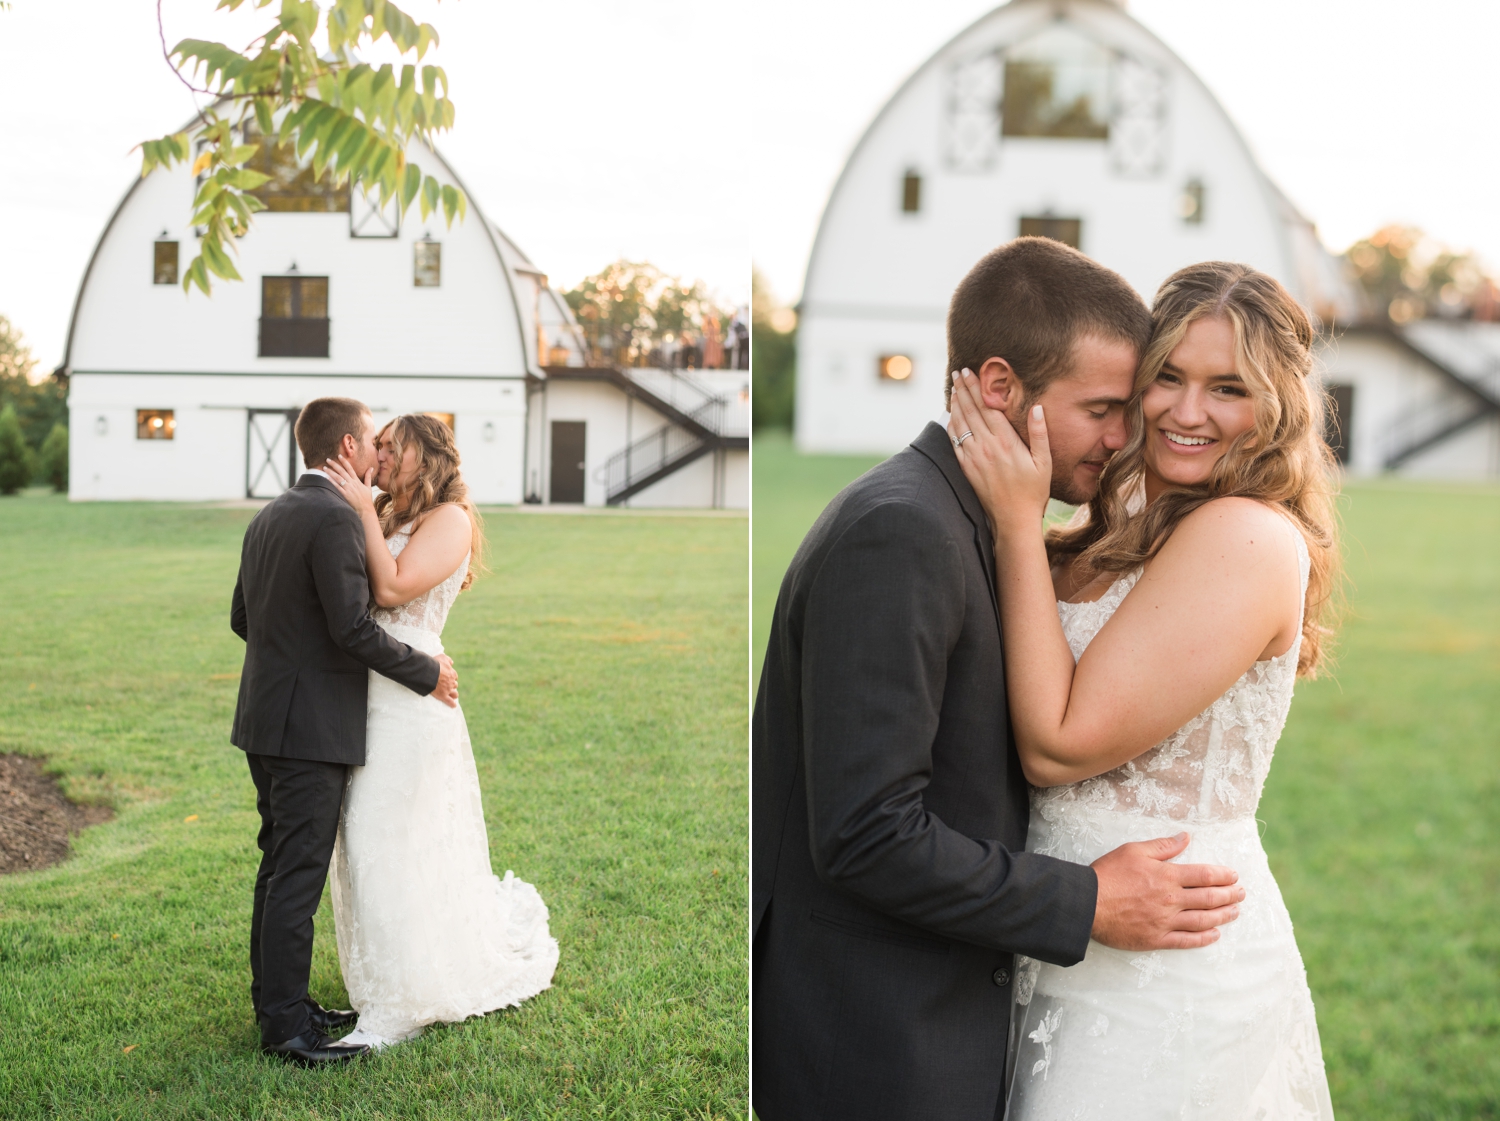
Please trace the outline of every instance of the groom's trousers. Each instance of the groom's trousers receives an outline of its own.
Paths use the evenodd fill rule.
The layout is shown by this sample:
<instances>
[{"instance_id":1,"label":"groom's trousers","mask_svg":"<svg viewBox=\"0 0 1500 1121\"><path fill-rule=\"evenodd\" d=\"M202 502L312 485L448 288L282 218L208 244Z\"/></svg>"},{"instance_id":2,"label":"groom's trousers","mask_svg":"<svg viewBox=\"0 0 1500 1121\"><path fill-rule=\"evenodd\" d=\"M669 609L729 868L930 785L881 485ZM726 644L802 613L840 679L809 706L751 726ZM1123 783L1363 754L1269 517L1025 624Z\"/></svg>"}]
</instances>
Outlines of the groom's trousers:
<instances>
[{"instance_id":1,"label":"groom's trousers","mask_svg":"<svg viewBox=\"0 0 1500 1121\"><path fill-rule=\"evenodd\" d=\"M314 933L313 918L322 897L337 833L347 770L346 765L246 753L251 775L257 790L257 808L262 820L257 843L263 854L255 885L250 946L253 1003L264 1043L280 1043L303 1033L310 1026L307 1002Z\"/></svg>"}]
</instances>

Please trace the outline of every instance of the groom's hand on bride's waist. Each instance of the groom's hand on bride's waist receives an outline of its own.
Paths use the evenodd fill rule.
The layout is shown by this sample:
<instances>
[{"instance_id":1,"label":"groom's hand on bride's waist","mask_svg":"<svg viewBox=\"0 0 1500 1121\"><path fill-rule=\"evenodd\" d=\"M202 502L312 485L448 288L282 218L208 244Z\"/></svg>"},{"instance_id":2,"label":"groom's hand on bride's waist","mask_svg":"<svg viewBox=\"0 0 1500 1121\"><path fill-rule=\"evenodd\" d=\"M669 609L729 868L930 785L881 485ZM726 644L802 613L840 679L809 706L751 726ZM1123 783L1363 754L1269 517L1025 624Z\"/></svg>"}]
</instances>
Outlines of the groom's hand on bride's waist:
<instances>
[{"instance_id":1,"label":"groom's hand on bride's waist","mask_svg":"<svg viewBox=\"0 0 1500 1121\"><path fill-rule=\"evenodd\" d=\"M1185 850L1190 840L1186 832L1173 837L1125 844L1101 857L1092 864L1098 878L1098 894L1091 938L1105 945L1122 950L1190 949L1208 945L1220 937L1219 927L1237 918L1245 893L1234 870L1216 865L1173 864L1170 860Z\"/></svg>"},{"instance_id":2,"label":"groom's hand on bride's waist","mask_svg":"<svg viewBox=\"0 0 1500 1121\"><path fill-rule=\"evenodd\" d=\"M458 702L457 676L451 658L445 654L437 655L436 660L440 665L440 674L437 684L430 695L450 707L456 707Z\"/></svg>"}]
</instances>

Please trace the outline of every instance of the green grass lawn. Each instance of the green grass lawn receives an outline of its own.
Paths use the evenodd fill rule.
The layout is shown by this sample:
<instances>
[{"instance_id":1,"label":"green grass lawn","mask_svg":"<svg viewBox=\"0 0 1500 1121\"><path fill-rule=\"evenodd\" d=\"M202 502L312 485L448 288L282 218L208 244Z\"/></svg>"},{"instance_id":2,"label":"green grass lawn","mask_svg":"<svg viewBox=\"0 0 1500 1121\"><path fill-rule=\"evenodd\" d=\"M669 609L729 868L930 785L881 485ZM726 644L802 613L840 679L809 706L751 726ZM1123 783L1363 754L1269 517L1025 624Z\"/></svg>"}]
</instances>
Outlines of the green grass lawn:
<instances>
[{"instance_id":1,"label":"green grass lawn","mask_svg":"<svg viewBox=\"0 0 1500 1121\"><path fill-rule=\"evenodd\" d=\"M229 599L249 510L134 504L70 505L56 497L0 499L0 636L0 750L46 755L75 798L109 800L119 815L74 840L74 858L50 869L0 878L0 1116L7 1118L731 1118L746 1114L746 522L742 519L487 514L494 572L458 600L444 639L458 667L483 790L494 867L535 883L548 904L562 959L552 988L519 1009L428 1031L424 1038L340 1070L306 1071L260 1057L248 994L247 942L257 822L247 764L227 740L244 646L228 629ZM344 1002L327 897L319 916L311 992L330 1006Z\"/></svg>"},{"instance_id":2,"label":"green grass lawn","mask_svg":"<svg viewBox=\"0 0 1500 1121\"><path fill-rule=\"evenodd\" d=\"M1322 680L1301 683L1258 816L1265 824L1265 843L1294 920L1312 987L1335 1108L1341 1119L1500 1119L1500 487L1376 482L1349 483L1341 504L1350 588L1335 670ZM874 463L868 459L798 456L784 436L769 436L754 442L753 659L759 664L781 575L806 530L829 498Z\"/></svg>"}]
</instances>

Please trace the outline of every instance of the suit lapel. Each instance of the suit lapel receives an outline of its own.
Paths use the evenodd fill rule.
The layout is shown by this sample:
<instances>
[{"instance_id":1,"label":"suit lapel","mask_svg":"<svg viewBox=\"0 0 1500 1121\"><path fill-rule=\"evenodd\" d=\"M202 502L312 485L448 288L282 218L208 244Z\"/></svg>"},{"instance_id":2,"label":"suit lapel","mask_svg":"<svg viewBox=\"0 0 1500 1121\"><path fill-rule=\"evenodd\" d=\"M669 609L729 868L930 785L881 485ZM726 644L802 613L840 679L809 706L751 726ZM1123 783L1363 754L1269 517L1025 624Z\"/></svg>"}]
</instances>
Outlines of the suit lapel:
<instances>
[{"instance_id":1,"label":"suit lapel","mask_svg":"<svg viewBox=\"0 0 1500 1121\"><path fill-rule=\"evenodd\" d=\"M995 610L997 622L999 617L992 530L981 503L958 463L948 433L936 422L929 422L911 446L931 461L942 473L959 502L960 506L973 529L974 542L980 556L992 605Z\"/></svg>"}]
</instances>

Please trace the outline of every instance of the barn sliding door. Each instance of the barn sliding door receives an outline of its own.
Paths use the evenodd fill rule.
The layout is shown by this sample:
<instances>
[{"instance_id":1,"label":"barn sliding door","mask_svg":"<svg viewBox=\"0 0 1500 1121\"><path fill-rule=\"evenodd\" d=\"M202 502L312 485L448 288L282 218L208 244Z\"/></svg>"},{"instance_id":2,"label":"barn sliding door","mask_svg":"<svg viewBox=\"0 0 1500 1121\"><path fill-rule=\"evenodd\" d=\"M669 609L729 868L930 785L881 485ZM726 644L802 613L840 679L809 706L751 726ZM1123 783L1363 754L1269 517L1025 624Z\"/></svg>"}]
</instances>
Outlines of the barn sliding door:
<instances>
[{"instance_id":1,"label":"barn sliding door","mask_svg":"<svg viewBox=\"0 0 1500 1121\"><path fill-rule=\"evenodd\" d=\"M247 417L246 496L250 498L274 498L290 487L297 477L297 449L294 437L294 425L301 410L276 410L248 409Z\"/></svg>"}]
</instances>

